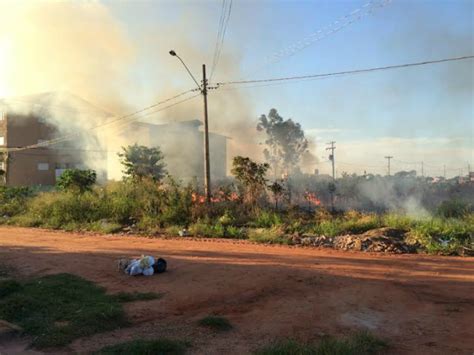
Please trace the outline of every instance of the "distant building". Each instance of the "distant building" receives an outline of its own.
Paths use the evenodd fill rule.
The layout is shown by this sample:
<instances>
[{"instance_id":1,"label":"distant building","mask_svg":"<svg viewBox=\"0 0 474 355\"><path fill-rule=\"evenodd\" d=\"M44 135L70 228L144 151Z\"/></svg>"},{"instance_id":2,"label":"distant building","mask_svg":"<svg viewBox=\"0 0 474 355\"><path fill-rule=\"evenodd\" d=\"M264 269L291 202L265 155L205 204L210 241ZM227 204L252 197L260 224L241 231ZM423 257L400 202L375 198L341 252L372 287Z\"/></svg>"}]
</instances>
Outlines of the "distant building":
<instances>
[{"instance_id":1,"label":"distant building","mask_svg":"<svg viewBox=\"0 0 474 355\"><path fill-rule=\"evenodd\" d=\"M41 147L41 143L55 138L64 134L50 118L51 112L47 109L53 100L57 104L58 94L48 93L7 100L0 101L0 151L8 151L0 165L0 169L5 171L4 180L7 186L55 185L57 179L65 169L76 168L89 168L84 162L83 146L76 142L77 138L54 145ZM62 107L60 112L64 117L54 119L73 120L75 116L72 107ZM69 104L74 100L81 103L81 110L87 103L81 99L68 94L67 100ZM99 154L95 158L106 165L106 154ZM98 173L98 180L106 180L106 169ZM39 147L17 151L15 149L39 144ZM96 137L87 137L93 141ZM64 101L64 94L60 95Z\"/></svg>"},{"instance_id":2,"label":"distant building","mask_svg":"<svg viewBox=\"0 0 474 355\"><path fill-rule=\"evenodd\" d=\"M154 124L139 122L131 123L131 128L126 134L127 139L132 143L148 146L158 146L164 155L167 170L171 175L184 180L189 180L193 178L203 179L204 173L204 157L203 132L199 129L202 125L201 121L197 120L192 120L163 124ZM222 178L226 176L227 172L227 141L228 137L215 133L209 132L211 178Z\"/></svg>"}]
</instances>

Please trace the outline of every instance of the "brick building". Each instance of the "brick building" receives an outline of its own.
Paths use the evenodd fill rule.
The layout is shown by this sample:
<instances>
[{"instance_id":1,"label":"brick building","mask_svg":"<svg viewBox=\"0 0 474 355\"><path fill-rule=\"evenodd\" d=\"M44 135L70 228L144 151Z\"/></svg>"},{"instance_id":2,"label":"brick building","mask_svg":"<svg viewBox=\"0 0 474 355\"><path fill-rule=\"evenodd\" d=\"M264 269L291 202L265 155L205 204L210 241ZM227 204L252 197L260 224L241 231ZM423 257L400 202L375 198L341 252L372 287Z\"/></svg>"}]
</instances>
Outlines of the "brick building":
<instances>
[{"instance_id":1,"label":"brick building","mask_svg":"<svg viewBox=\"0 0 474 355\"><path fill-rule=\"evenodd\" d=\"M72 168L87 168L81 146L73 140L53 145L18 151L14 149L32 145L36 145L63 135L65 133L57 128L55 120L61 119L65 120L69 119L73 120L77 117L73 112L73 102L79 102L83 100L68 94L66 99L63 93L60 97L62 105L67 101L70 106L62 106L61 114L65 117L55 117L54 121L50 119L51 113L47 109L53 102L58 105L58 94L48 93L49 94L34 95L20 98L0 101L0 151L8 151L0 162L0 169L5 171L3 178L7 186L55 185L56 180L65 169ZM102 154L97 158L106 162L107 154ZM107 179L103 172L98 178ZM85 104L81 103L81 110Z\"/></svg>"}]
</instances>

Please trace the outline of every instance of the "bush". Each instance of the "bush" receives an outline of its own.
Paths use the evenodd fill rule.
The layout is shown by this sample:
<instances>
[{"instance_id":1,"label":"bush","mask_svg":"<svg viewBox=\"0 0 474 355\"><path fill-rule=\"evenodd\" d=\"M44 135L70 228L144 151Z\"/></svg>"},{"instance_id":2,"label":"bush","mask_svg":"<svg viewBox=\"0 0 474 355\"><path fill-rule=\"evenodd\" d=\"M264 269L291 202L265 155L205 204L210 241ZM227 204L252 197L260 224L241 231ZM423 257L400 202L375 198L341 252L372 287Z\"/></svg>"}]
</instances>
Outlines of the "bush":
<instances>
[{"instance_id":1,"label":"bush","mask_svg":"<svg viewBox=\"0 0 474 355\"><path fill-rule=\"evenodd\" d=\"M26 187L12 187L0 186L0 216L6 216L11 217L23 213L26 209L26 204L28 200L33 196L33 192L30 188Z\"/></svg>"},{"instance_id":2,"label":"bush","mask_svg":"<svg viewBox=\"0 0 474 355\"><path fill-rule=\"evenodd\" d=\"M280 215L274 212L263 210L261 210L256 213L256 216L253 221L252 226L256 227L257 228L269 228L283 224L282 223L282 219L281 221Z\"/></svg>"},{"instance_id":3,"label":"bush","mask_svg":"<svg viewBox=\"0 0 474 355\"><path fill-rule=\"evenodd\" d=\"M453 199L447 200L442 202L438 207L436 211L436 215L440 217L449 218L462 218L468 215L472 207L467 203L460 200Z\"/></svg>"},{"instance_id":4,"label":"bush","mask_svg":"<svg viewBox=\"0 0 474 355\"><path fill-rule=\"evenodd\" d=\"M82 192L91 190L92 186L95 184L97 175L94 170L67 169L62 173L57 181L56 185L61 189L66 190L83 193Z\"/></svg>"}]
</instances>

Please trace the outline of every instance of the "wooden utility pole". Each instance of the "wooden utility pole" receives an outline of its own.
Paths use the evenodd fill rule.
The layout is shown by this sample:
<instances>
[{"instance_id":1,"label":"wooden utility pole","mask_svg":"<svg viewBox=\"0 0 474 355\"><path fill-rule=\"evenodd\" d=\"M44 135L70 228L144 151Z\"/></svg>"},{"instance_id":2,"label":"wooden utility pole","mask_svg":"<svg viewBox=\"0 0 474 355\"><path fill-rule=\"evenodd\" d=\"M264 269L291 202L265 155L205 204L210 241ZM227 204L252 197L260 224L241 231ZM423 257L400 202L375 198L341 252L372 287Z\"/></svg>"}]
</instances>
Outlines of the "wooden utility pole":
<instances>
[{"instance_id":1,"label":"wooden utility pole","mask_svg":"<svg viewBox=\"0 0 474 355\"><path fill-rule=\"evenodd\" d=\"M202 91L204 102L204 155L205 163L204 167L205 177L205 190L206 200L208 204L211 202L211 190L210 167L209 144L208 116L207 93L207 84L208 86L206 75L206 67L204 63L202 66L203 77L202 86Z\"/></svg>"},{"instance_id":2,"label":"wooden utility pole","mask_svg":"<svg viewBox=\"0 0 474 355\"><path fill-rule=\"evenodd\" d=\"M385 156L385 157L388 161L388 176L389 176L391 175L390 170L390 160L394 157L392 156Z\"/></svg>"},{"instance_id":3,"label":"wooden utility pole","mask_svg":"<svg viewBox=\"0 0 474 355\"><path fill-rule=\"evenodd\" d=\"M421 174L423 178L424 176L424 163L422 160L421 165Z\"/></svg>"},{"instance_id":4,"label":"wooden utility pole","mask_svg":"<svg viewBox=\"0 0 474 355\"><path fill-rule=\"evenodd\" d=\"M335 159L334 150L337 148L333 145L337 142L334 141L332 141L326 144L331 146L329 147L327 147L326 150L330 150L331 152L329 159L331 160L332 164L332 176L334 181L335 179Z\"/></svg>"}]
</instances>

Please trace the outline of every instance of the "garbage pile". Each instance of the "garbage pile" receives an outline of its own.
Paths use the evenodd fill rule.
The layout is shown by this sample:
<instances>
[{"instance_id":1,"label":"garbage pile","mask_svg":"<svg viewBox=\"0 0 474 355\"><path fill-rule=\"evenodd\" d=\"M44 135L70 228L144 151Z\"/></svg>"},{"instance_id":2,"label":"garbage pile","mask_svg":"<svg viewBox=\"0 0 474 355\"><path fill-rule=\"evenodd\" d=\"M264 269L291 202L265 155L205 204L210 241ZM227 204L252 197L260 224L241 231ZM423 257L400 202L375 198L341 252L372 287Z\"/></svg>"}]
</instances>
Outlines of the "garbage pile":
<instances>
[{"instance_id":1,"label":"garbage pile","mask_svg":"<svg viewBox=\"0 0 474 355\"><path fill-rule=\"evenodd\" d=\"M118 260L118 269L128 275L133 276L142 275L146 276L150 276L156 273L162 273L166 271L167 266L167 262L162 258L158 258L156 259L152 256L147 256L143 255L138 259L122 259Z\"/></svg>"},{"instance_id":2,"label":"garbage pile","mask_svg":"<svg viewBox=\"0 0 474 355\"><path fill-rule=\"evenodd\" d=\"M321 236L310 236L308 235L300 237L296 236L292 238L293 243L304 246L309 246L326 247L344 250L351 250L371 252L407 253L416 252L416 246L405 242L405 231L389 228L378 228L362 234L351 235L351 234L333 237Z\"/></svg>"}]
</instances>

